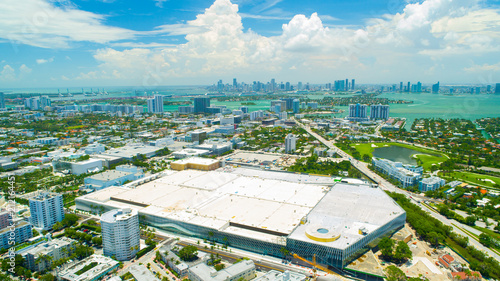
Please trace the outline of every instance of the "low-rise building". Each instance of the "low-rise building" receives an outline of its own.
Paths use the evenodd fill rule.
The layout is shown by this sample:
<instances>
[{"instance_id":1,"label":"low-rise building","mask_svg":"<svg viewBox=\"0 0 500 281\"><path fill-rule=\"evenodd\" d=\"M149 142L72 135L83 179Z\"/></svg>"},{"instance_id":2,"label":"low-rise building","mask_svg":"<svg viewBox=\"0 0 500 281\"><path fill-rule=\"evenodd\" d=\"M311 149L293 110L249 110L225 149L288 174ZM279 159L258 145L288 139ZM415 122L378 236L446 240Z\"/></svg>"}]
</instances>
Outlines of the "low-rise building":
<instances>
[{"instance_id":1,"label":"low-rise building","mask_svg":"<svg viewBox=\"0 0 500 281\"><path fill-rule=\"evenodd\" d=\"M25 267L33 271L38 271L36 272L44 271L51 267L53 261L56 261L61 259L68 258L73 252L76 246L76 241L66 237L56 239L49 239L48 241L38 244L33 247L31 246L20 250L15 254L20 254L24 259Z\"/></svg>"},{"instance_id":2,"label":"low-rise building","mask_svg":"<svg viewBox=\"0 0 500 281\"><path fill-rule=\"evenodd\" d=\"M96 174L91 176L84 179L85 187L90 189L99 190L111 186L117 185L121 185L128 181L133 181L145 177L142 169L132 165L121 165L117 166L115 170L109 170L102 173Z\"/></svg>"},{"instance_id":3,"label":"low-rise building","mask_svg":"<svg viewBox=\"0 0 500 281\"><path fill-rule=\"evenodd\" d=\"M58 274L58 277L63 280L72 281L92 281L99 280L110 272L114 270L119 267L119 262L107 257L95 254L80 261L76 262L72 264L67 268L63 271Z\"/></svg>"},{"instance_id":4,"label":"low-rise building","mask_svg":"<svg viewBox=\"0 0 500 281\"><path fill-rule=\"evenodd\" d=\"M174 252L170 251L169 247L164 247L160 249L160 251L161 257L164 262L180 276L185 276L188 274L188 270L189 266L178 257Z\"/></svg>"},{"instance_id":5,"label":"low-rise building","mask_svg":"<svg viewBox=\"0 0 500 281\"><path fill-rule=\"evenodd\" d=\"M57 172L69 173L77 175L85 174L86 173L99 171L103 169L103 159L96 159L92 158L84 161L73 162L71 161L53 161L52 164L54 171Z\"/></svg>"},{"instance_id":6,"label":"low-rise building","mask_svg":"<svg viewBox=\"0 0 500 281\"><path fill-rule=\"evenodd\" d=\"M181 171L187 169L191 169L207 171L214 170L220 167L220 161L215 159L195 157L189 157L191 158L187 158L175 161L170 164L172 169L174 170Z\"/></svg>"},{"instance_id":7,"label":"low-rise building","mask_svg":"<svg viewBox=\"0 0 500 281\"><path fill-rule=\"evenodd\" d=\"M430 176L432 177L422 179L419 184L419 190L422 192L430 191L431 190L435 190L446 184L446 182L445 180L435 176Z\"/></svg>"},{"instance_id":8,"label":"low-rise building","mask_svg":"<svg viewBox=\"0 0 500 281\"><path fill-rule=\"evenodd\" d=\"M375 169L387 175L393 179L399 181L404 188L417 185L422 177L421 173L423 171L422 167L412 166L414 165L405 165L400 162L394 162L387 159L378 158L372 157L372 163Z\"/></svg>"},{"instance_id":9,"label":"low-rise building","mask_svg":"<svg viewBox=\"0 0 500 281\"><path fill-rule=\"evenodd\" d=\"M172 155L177 159L181 159L189 157L201 156L210 154L210 151L202 149L198 149L188 148L189 149L185 149L178 151L174 152Z\"/></svg>"},{"instance_id":10,"label":"low-rise building","mask_svg":"<svg viewBox=\"0 0 500 281\"><path fill-rule=\"evenodd\" d=\"M191 281L224 281L245 280L249 280L255 277L255 265L253 261L249 260L244 260L219 271L216 270L212 267L210 267L204 263L201 263L195 266L189 268L188 272L188 276Z\"/></svg>"},{"instance_id":11,"label":"low-rise building","mask_svg":"<svg viewBox=\"0 0 500 281\"><path fill-rule=\"evenodd\" d=\"M307 278L307 276L299 273L286 270L285 272L281 272L276 270L270 270L264 275L260 277L253 279L253 281L305 281Z\"/></svg>"},{"instance_id":12,"label":"low-rise building","mask_svg":"<svg viewBox=\"0 0 500 281\"><path fill-rule=\"evenodd\" d=\"M211 139L207 140L202 144L192 146L192 148L206 150L210 151L210 154L216 155L220 155L228 151L232 150L233 146L231 142L223 140L218 140Z\"/></svg>"},{"instance_id":13,"label":"low-rise building","mask_svg":"<svg viewBox=\"0 0 500 281\"><path fill-rule=\"evenodd\" d=\"M136 281L161 281L153 275L153 274L146 266L142 265L133 265L129 267L129 271L133 276Z\"/></svg>"}]
</instances>

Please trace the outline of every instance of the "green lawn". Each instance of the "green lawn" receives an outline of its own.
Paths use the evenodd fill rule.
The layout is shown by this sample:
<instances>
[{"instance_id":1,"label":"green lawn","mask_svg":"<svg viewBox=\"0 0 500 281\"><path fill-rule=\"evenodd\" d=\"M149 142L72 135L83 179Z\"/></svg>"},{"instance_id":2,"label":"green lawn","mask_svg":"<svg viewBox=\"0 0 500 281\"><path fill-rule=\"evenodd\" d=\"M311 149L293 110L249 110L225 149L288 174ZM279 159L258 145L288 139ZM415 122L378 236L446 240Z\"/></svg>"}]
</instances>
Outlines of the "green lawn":
<instances>
[{"instance_id":1,"label":"green lawn","mask_svg":"<svg viewBox=\"0 0 500 281\"><path fill-rule=\"evenodd\" d=\"M409 145L397 143L362 143L360 144L356 144L350 145L354 148L359 152L361 156L367 153L370 157L374 157L372 154L375 148L394 145L395 146L405 147L406 148L421 152L421 154L417 153L416 157L424 164L422 165L425 170L429 170L433 164L438 164L447 160L447 156L445 154L431 150L421 148ZM440 156L433 156L435 155L442 155Z\"/></svg>"},{"instance_id":2,"label":"green lawn","mask_svg":"<svg viewBox=\"0 0 500 281\"><path fill-rule=\"evenodd\" d=\"M477 226L472 226L476 229L479 230L484 233L492 237L497 240L500 240L500 233L498 233L492 230L484 228Z\"/></svg>"},{"instance_id":3,"label":"green lawn","mask_svg":"<svg viewBox=\"0 0 500 281\"><path fill-rule=\"evenodd\" d=\"M477 184L491 187L495 187L495 184L500 185L500 178L488 175L479 174L468 172L462 172L456 171L454 172L446 173L446 176L451 178L455 178L457 180L461 180L474 183ZM439 175L442 175L441 171Z\"/></svg>"}]
</instances>

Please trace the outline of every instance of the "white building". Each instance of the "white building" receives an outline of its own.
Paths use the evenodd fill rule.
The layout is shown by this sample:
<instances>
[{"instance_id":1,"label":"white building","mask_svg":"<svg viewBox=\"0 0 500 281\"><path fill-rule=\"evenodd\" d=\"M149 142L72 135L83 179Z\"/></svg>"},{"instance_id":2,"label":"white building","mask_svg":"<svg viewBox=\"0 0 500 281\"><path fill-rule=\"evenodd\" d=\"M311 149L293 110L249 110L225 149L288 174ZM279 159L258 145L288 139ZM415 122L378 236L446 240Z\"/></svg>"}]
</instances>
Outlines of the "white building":
<instances>
[{"instance_id":1,"label":"white building","mask_svg":"<svg viewBox=\"0 0 500 281\"><path fill-rule=\"evenodd\" d=\"M285 139L285 152L288 153L295 151L296 147L296 143L297 137L292 134L288 134Z\"/></svg>"},{"instance_id":2,"label":"white building","mask_svg":"<svg viewBox=\"0 0 500 281\"><path fill-rule=\"evenodd\" d=\"M93 154L100 153L105 151L105 147L103 144L97 143L92 143L85 147L84 150L86 154Z\"/></svg>"},{"instance_id":3,"label":"white building","mask_svg":"<svg viewBox=\"0 0 500 281\"><path fill-rule=\"evenodd\" d=\"M278 113L278 116L280 120L286 120L288 116L287 117L287 112L285 111L286 112L282 112Z\"/></svg>"},{"instance_id":4,"label":"white building","mask_svg":"<svg viewBox=\"0 0 500 281\"><path fill-rule=\"evenodd\" d=\"M250 113L250 120L253 121L259 118L263 118L264 116L264 112L261 110L257 111L254 111Z\"/></svg>"},{"instance_id":5,"label":"white building","mask_svg":"<svg viewBox=\"0 0 500 281\"><path fill-rule=\"evenodd\" d=\"M35 196L29 199L30 210L31 216L31 222L35 227L44 229L45 230L51 230L53 225L57 222L62 221L64 218L63 199L61 195L56 193L44 192L40 192Z\"/></svg>"},{"instance_id":6,"label":"white building","mask_svg":"<svg viewBox=\"0 0 500 281\"><path fill-rule=\"evenodd\" d=\"M15 253L20 254L24 259L24 266L29 269L33 271L43 271L50 267L52 263L63 258L67 258L71 256L76 246L76 241L66 237L62 237L64 238L54 239L55 240L50 239L46 242L24 248ZM49 256L51 259L42 258L45 256Z\"/></svg>"},{"instance_id":7,"label":"white building","mask_svg":"<svg viewBox=\"0 0 500 281\"><path fill-rule=\"evenodd\" d=\"M119 267L119 262L116 261L108 257L103 256L94 254L89 257L77 262L75 262L58 274L59 278L63 280L72 281L82 281L99 280L110 272ZM90 267L87 271L83 269Z\"/></svg>"},{"instance_id":8,"label":"white building","mask_svg":"<svg viewBox=\"0 0 500 281\"><path fill-rule=\"evenodd\" d=\"M139 222L138 214L136 210L126 209L116 209L105 213L101 217L101 224L103 244L104 251L104 255L109 256L115 256L116 259L121 261L133 258L138 251L140 246L139 241L140 237Z\"/></svg>"},{"instance_id":9,"label":"white building","mask_svg":"<svg viewBox=\"0 0 500 281\"><path fill-rule=\"evenodd\" d=\"M394 162L387 159L377 158L372 158L372 163L376 170L380 171L385 174L386 174L392 178L397 180L401 183L404 188L417 185L422 177L423 168L421 167L410 165L404 165L400 162Z\"/></svg>"},{"instance_id":10,"label":"white building","mask_svg":"<svg viewBox=\"0 0 500 281\"><path fill-rule=\"evenodd\" d=\"M435 176L433 176L431 177L422 179L420 183L419 184L419 190L423 192L425 192L431 190L435 190L445 185L446 181L445 180Z\"/></svg>"},{"instance_id":11,"label":"white building","mask_svg":"<svg viewBox=\"0 0 500 281\"><path fill-rule=\"evenodd\" d=\"M147 107L148 113L162 113L164 112L163 105L164 104L163 100L163 96L159 95L155 95L154 97L147 100Z\"/></svg>"},{"instance_id":12,"label":"white building","mask_svg":"<svg viewBox=\"0 0 500 281\"><path fill-rule=\"evenodd\" d=\"M234 125L234 116L232 115L224 117L222 117L220 119L220 123L221 127L223 125Z\"/></svg>"},{"instance_id":13,"label":"white building","mask_svg":"<svg viewBox=\"0 0 500 281\"><path fill-rule=\"evenodd\" d=\"M255 277L255 265L253 261L249 260L244 260L239 262L217 272L215 269L208 266L204 263L201 263L195 266L189 268L188 272L188 276L191 281L228 281L241 280L249 280Z\"/></svg>"}]
</instances>

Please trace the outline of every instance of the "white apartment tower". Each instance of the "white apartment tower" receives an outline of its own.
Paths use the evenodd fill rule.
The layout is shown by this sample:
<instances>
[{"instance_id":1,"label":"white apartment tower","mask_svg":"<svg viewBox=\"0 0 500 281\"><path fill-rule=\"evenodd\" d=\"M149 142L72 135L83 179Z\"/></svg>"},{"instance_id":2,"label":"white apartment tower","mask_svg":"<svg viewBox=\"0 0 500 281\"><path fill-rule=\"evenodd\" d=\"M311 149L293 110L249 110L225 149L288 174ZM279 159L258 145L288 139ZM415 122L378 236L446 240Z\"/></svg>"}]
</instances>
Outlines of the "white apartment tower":
<instances>
[{"instance_id":1,"label":"white apartment tower","mask_svg":"<svg viewBox=\"0 0 500 281\"><path fill-rule=\"evenodd\" d=\"M35 196L29 199L30 210L31 216L31 222L33 226L46 230L50 230L55 223L63 220L64 218L63 198L60 194L48 192L40 192Z\"/></svg>"},{"instance_id":2,"label":"white apartment tower","mask_svg":"<svg viewBox=\"0 0 500 281\"><path fill-rule=\"evenodd\" d=\"M288 153L295 151L296 147L296 143L297 137L292 134L288 134L285 138L285 152Z\"/></svg>"},{"instance_id":3,"label":"white apartment tower","mask_svg":"<svg viewBox=\"0 0 500 281\"><path fill-rule=\"evenodd\" d=\"M147 100L147 105L148 113L163 113L164 111L163 106L164 102L163 97L162 95L155 95L154 97Z\"/></svg>"},{"instance_id":4,"label":"white apartment tower","mask_svg":"<svg viewBox=\"0 0 500 281\"><path fill-rule=\"evenodd\" d=\"M140 247L139 241L140 235L138 212L136 210L126 209L116 209L105 213L101 217L102 240L103 240L104 255L109 256L115 256L116 259L121 261L133 259Z\"/></svg>"}]
</instances>

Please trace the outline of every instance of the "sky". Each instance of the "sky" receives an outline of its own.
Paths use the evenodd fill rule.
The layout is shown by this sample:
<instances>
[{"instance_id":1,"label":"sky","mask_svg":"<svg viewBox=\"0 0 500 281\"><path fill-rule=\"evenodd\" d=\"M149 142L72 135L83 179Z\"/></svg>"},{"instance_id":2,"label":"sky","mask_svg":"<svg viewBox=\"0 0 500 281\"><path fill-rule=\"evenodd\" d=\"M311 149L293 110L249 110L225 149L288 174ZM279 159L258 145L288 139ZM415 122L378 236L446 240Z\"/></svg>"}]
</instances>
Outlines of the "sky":
<instances>
[{"instance_id":1,"label":"sky","mask_svg":"<svg viewBox=\"0 0 500 281\"><path fill-rule=\"evenodd\" d=\"M0 0L0 88L77 87L133 86L149 88L172 85L211 85L220 79L230 84L235 77L239 82L268 81L274 78L278 82L326 83L341 79L356 79L357 84L394 84L404 81L428 83L471 84L492 84L500 81L500 0L428 0L420 1L398 0L338 0L334 1L316 0L181 0Z\"/></svg>"}]
</instances>

